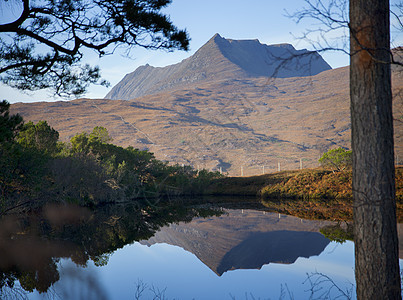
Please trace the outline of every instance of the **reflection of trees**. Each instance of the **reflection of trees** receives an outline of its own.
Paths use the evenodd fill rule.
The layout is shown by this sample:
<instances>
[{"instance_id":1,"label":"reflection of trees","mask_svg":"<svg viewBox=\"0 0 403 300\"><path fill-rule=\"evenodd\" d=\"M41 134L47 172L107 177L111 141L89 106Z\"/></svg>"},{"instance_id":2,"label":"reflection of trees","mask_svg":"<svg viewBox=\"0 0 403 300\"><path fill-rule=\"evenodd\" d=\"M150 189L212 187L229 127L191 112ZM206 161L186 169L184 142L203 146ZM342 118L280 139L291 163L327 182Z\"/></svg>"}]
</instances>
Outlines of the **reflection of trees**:
<instances>
[{"instance_id":1,"label":"reflection of trees","mask_svg":"<svg viewBox=\"0 0 403 300\"><path fill-rule=\"evenodd\" d=\"M103 206L93 211L73 206L65 207L48 206L39 214L14 217L3 217L0 222L0 299L7 289L14 286L14 282L18 279L22 288L30 292L34 290L41 292L46 292L52 284L59 280L59 274L57 263L60 258L69 258L78 265L85 267L90 259L97 266L107 265L109 254L126 245L138 240L149 239L162 226L175 222L183 221L188 222L198 216L208 216L220 214L218 210L185 207L176 205L142 206L136 203L128 205Z\"/></svg>"},{"instance_id":2,"label":"reflection of trees","mask_svg":"<svg viewBox=\"0 0 403 300\"><path fill-rule=\"evenodd\" d=\"M337 199L333 200L293 200L288 199L276 200L271 200L262 200L262 204L269 210L306 219L339 221L348 221L352 220L352 201L345 199L341 200Z\"/></svg>"},{"instance_id":3,"label":"reflection of trees","mask_svg":"<svg viewBox=\"0 0 403 300\"><path fill-rule=\"evenodd\" d=\"M353 232L353 225L354 224L346 222L343 224L340 220L337 224L334 224L326 226L320 229L320 231L324 236L332 241L335 241L339 243L343 243L348 240L349 240L353 241L354 237Z\"/></svg>"}]
</instances>

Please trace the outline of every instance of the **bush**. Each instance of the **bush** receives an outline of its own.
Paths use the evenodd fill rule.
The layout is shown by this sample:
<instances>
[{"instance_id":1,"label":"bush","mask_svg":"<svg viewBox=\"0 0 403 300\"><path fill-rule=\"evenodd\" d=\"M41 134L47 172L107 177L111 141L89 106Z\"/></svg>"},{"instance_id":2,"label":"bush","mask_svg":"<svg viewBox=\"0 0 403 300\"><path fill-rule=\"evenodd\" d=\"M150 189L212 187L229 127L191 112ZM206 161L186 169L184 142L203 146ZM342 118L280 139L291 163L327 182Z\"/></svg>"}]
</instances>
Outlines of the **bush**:
<instances>
[{"instance_id":1,"label":"bush","mask_svg":"<svg viewBox=\"0 0 403 300\"><path fill-rule=\"evenodd\" d=\"M341 171L352 166L352 151L348 151L340 147L339 148L330 150L329 151L324 153L322 157L319 160L322 166L327 168L331 168L333 172L337 171Z\"/></svg>"}]
</instances>

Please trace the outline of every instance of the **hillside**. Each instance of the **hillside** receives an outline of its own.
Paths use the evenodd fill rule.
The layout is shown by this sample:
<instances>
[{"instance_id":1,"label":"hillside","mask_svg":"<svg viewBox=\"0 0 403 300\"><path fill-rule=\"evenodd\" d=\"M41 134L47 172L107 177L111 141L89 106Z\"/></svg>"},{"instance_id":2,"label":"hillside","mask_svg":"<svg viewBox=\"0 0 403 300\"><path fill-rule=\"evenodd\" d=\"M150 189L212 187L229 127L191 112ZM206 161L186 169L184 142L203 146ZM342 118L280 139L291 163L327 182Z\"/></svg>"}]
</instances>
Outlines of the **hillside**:
<instances>
[{"instance_id":1,"label":"hillside","mask_svg":"<svg viewBox=\"0 0 403 300\"><path fill-rule=\"evenodd\" d=\"M300 168L300 162L304 168L318 166L318 158L326 151L333 147L350 147L349 90L349 71L348 67L324 71L312 76L274 78L250 75L236 78L224 74L234 74L234 66L229 59L222 59L220 72L214 80L200 81L185 84L181 87L136 98L132 100L82 99L67 102L41 103L18 103L11 106L12 113L21 113L25 119L34 121L45 120L59 132L62 140L67 141L76 133L91 130L96 126L103 126L107 128L117 145L148 149L154 153L158 159L177 163L226 172L233 176L241 176L241 166L244 175L254 175L276 171L280 165L281 170ZM395 69L392 78L394 101L395 129L395 152L399 159L403 160L403 101L401 95L403 84L403 74ZM213 58L219 53L217 43L210 41L200 49L206 50L204 56ZM203 70L202 59L192 62L200 62L199 70ZM187 60L193 60L198 55L202 55L198 52ZM237 75L245 71L239 67ZM211 49L205 48L209 44ZM221 64L215 61L216 66Z\"/></svg>"}]
</instances>

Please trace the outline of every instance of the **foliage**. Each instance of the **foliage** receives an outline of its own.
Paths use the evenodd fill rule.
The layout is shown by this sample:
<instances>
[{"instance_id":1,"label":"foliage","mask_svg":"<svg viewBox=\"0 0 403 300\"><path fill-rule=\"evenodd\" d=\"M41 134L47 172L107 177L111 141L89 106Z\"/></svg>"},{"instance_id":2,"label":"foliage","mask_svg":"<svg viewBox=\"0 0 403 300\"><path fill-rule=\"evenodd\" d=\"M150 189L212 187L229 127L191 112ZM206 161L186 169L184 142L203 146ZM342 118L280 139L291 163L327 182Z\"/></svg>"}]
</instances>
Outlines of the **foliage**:
<instances>
[{"instance_id":1,"label":"foliage","mask_svg":"<svg viewBox=\"0 0 403 300\"><path fill-rule=\"evenodd\" d=\"M71 138L71 151L76 157L81 156L92 156L102 168L106 176L110 178L108 182L117 192L124 193L122 197L131 198L151 198L169 195L183 195L200 194L203 190L213 179L217 178L218 173L214 173L203 170L197 172L192 168L188 166L170 165L168 163L156 160L153 153L136 149L131 146L124 148L105 142L111 140L106 129L102 127L95 127L90 134L84 133L79 134Z\"/></svg>"},{"instance_id":2,"label":"foliage","mask_svg":"<svg viewBox=\"0 0 403 300\"><path fill-rule=\"evenodd\" d=\"M92 142L107 143L111 141L112 141L112 139L109 135L108 131L106 128L99 126L95 126L89 136L89 142Z\"/></svg>"},{"instance_id":3,"label":"foliage","mask_svg":"<svg viewBox=\"0 0 403 300\"><path fill-rule=\"evenodd\" d=\"M0 133L0 212L9 208L19 206L24 203L28 202L26 196L29 195L32 197L36 194L38 185L44 175L43 170L45 159L41 153L35 153L23 147L14 140L23 127L23 118L17 114L10 116L9 111L10 104L5 100L0 103Z\"/></svg>"},{"instance_id":4,"label":"foliage","mask_svg":"<svg viewBox=\"0 0 403 300\"><path fill-rule=\"evenodd\" d=\"M57 150L57 144L59 137L59 133L54 129L48 125L46 121L39 121L36 125L31 121L27 122L29 123L24 124L22 128L17 137L17 142L25 148L35 149L44 153L49 154L54 154Z\"/></svg>"},{"instance_id":5,"label":"foliage","mask_svg":"<svg viewBox=\"0 0 403 300\"><path fill-rule=\"evenodd\" d=\"M16 134L17 134L23 123L23 121L22 117L18 114L10 116L9 113L10 104L5 100L0 101L0 142L2 147L4 147L4 143L9 142L13 140Z\"/></svg>"},{"instance_id":6,"label":"foliage","mask_svg":"<svg viewBox=\"0 0 403 300\"><path fill-rule=\"evenodd\" d=\"M48 182L46 178L48 174L47 165L51 155L55 154L58 150L57 146L57 142L59 134L44 121L39 122L35 124L31 122L22 125L22 118L17 115L9 117L12 124L9 129L9 140L1 142L0 157L0 204L5 208L15 207L24 203L35 202L34 199L40 195L41 191ZM4 114L8 116L8 107ZM14 126L17 120L18 125Z\"/></svg>"},{"instance_id":7,"label":"foliage","mask_svg":"<svg viewBox=\"0 0 403 300\"><path fill-rule=\"evenodd\" d=\"M71 150L75 153L81 153L88 154L90 150L88 140L88 134L85 132L78 134L71 138L70 140L71 146Z\"/></svg>"},{"instance_id":8,"label":"foliage","mask_svg":"<svg viewBox=\"0 0 403 300\"><path fill-rule=\"evenodd\" d=\"M105 1L89 0L21 0L17 1L2 1L1 10L5 12L18 11L21 15L8 23L0 24L0 80L7 85L24 90L35 90L47 88L52 88L57 95L79 95L84 93L89 84L98 83L107 86L107 82L100 80L100 72L99 67L81 63L84 48L94 51L100 56L113 53L118 47L126 47L129 54L131 47L138 46L150 49L188 49L189 39L186 31L180 30L173 25L168 16L164 15L161 10L171 2L170 0L157 1L153 0L136 1L132 0L109 0Z\"/></svg>"},{"instance_id":9,"label":"foliage","mask_svg":"<svg viewBox=\"0 0 403 300\"><path fill-rule=\"evenodd\" d=\"M49 201L73 203L82 205L91 206L104 202L110 202L119 198L117 194L107 184L108 177L102 168L92 156L70 156L66 157L60 157L53 159L49 165L49 177L52 183L46 190L48 194Z\"/></svg>"},{"instance_id":10,"label":"foliage","mask_svg":"<svg viewBox=\"0 0 403 300\"><path fill-rule=\"evenodd\" d=\"M348 151L340 147L339 148L330 150L327 152L325 152L319 160L322 166L331 168L333 171L341 171L347 168L351 168L352 164L352 151Z\"/></svg>"},{"instance_id":11,"label":"foliage","mask_svg":"<svg viewBox=\"0 0 403 300\"><path fill-rule=\"evenodd\" d=\"M246 196L259 197L264 205L274 211L297 216L302 218L336 220L352 220L353 215L352 210L352 192L351 179L352 175L350 170L334 173L330 171L320 170L296 170L294 171L286 171L258 176L244 177L229 177L217 178L211 181L203 190L203 194L224 196L228 195L239 196ZM403 219L403 168L396 168L397 217L400 223Z\"/></svg>"},{"instance_id":12,"label":"foliage","mask_svg":"<svg viewBox=\"0 0 403 300\"><path fill-rule=\"evenodd\" d=\"M348 240L353 241L354 238L353 233L353 227L352 223L347 223L346 221L346 226L341 226L341 222L336 223L338 224L330 225L326 226L320 229L320 232L326 237L332 241L335 241L342 244L343 243Z\"/></svg>"},{"instance_id":13,"label":"foliage","mask_svg":"<svg viewBox=\"0 0 403 300\"><path fill-rule=\"evenodd\" d=\"M206 195L230 195L259 197L269 201L273 200L298 199L316 200L321 199L341 199L352 200L352 186L351 182L352 178L351 170L346 170L342 172L334 172L317 169L303 170L285 171L258 176L244 177L218 177L212 180L204 188L202 193ZM396 195L398 210L398 217L400 221L403 217L403 182L403 168L399 167L396 170Z\"/></svg>"}]
</instances>

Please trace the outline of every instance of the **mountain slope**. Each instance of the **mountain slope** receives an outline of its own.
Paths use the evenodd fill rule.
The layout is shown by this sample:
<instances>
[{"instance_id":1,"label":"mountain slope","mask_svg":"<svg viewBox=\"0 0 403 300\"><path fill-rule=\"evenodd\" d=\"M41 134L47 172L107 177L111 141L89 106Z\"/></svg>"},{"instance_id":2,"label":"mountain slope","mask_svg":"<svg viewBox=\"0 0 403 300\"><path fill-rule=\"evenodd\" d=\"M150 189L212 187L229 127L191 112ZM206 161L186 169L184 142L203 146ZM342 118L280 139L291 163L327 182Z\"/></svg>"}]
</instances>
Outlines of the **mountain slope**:
<instances>
[{"instance_id":1,"label":"mountain slope","mask_svg":"<svg viewBox=\"0 0 403 300\"><path fill-rule=\"evenodd\" d=\"M321 71L329 66L316 54L298 56L298 64L284 65L273 58L289 54L305 54L305 50L298 51L285 44L268 46L260 44L257 40L238 41L225 39L216 35L192 56L178 64L162 68L147 66L140 67L111 90L121 98L134 100L79 99L68 102L42 103L21 103L12 105L12 112L22 114L26 121L46 120L59 132L62 140L67 142L74 134L84 131L91 131L94 126L106 126L115 144L150 150L160 160L223 172L233 176L254 175L280 170L313 167L318 167L318 158L327 150L337 147L350 147L349 67ZM402 98L403 72L395 66L392 73L395 144L395 153L401 162L403 157L403 104ZM267 71L274 72L277 77L260 76ZM317 59L316 64L306 64L309 59ZM320 72L312 77L307 74ZM300 69L305 65L312 69Z\"/></svg>"},{"instance_id":2,"label":"mountain slope","mask_svg":"<svg viewBox=\"0 0 403 300\"><path fill-rule=\"evenodd\" d=\"M161 68L156 68L149 65L141 66L131 73L126 75L104 98L109 99L129 100L142 96L170 90L179 89L191 84L224 79L240 79L250 77L267 76L279 78L315 75L323 71L331 69L329 65L316 53L311 53L305 50L295 50L290 44L266 45L262 44L257 40L232 40L223 38L217 33L192 56L177 64Z\"/></svg>"},{"instance_id":3,"label":"mountain slope","mask_svg":"<svg viewBox=\"0 0 403 300\"><path fill-rule=\"evenodd\" d=\"M40 103L20 103L11 105L12 113L19 113L28 121L48 120L49 124L59 131L62 141L68 141L74 134L84 131L89 131L96 126L105 126L109 131L115 144L153 151L158 159L176 163L226 172L233 176L241 176L241 166L244 175L253 175L276 171L279 163L282 170L300 168L300 159L304 168L318 166L318 158L328 149L340 146L350 148L349 90L348 85L349 67L325 71L315 76L269 79L261 77L238 80L232 79L201 83L196 83L185 88L141 97L131 101L96 99L80 99L68 102ZM395 124L395 152L399 159L403 159L403 103L400 95L403 88L403 74L395 71L392 78L393 93L395 96L393 105Z\"/></svg>"}]
</instances>

